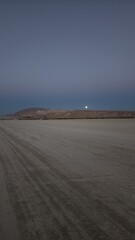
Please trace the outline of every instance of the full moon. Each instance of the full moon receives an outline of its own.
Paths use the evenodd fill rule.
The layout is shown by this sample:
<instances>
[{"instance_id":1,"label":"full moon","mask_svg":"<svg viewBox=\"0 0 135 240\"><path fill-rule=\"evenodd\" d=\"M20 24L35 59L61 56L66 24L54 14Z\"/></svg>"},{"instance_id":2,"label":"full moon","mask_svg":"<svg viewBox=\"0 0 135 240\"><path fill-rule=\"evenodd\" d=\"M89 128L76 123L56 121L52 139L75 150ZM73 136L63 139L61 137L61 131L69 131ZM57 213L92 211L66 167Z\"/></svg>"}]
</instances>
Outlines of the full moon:
<instances>
[{"instance_id":1,"label":"full moon","mask_svg":"<svg viewBox=\"0 0 135 240\"><path fill-rule=\"evenodd\" d=\"M89 106L85 106L85 109L89 108L87 107Z\"/></svg>"}]
</instances>

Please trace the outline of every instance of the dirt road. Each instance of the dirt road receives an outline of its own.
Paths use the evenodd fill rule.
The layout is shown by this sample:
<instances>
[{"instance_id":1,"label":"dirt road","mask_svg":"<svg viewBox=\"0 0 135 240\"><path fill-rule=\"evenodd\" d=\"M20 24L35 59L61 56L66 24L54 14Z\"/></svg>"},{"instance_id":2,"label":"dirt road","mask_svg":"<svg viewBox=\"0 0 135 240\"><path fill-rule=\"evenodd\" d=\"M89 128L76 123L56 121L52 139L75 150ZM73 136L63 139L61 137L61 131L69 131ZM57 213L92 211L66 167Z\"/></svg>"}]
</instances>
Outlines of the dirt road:
<instances>
[{"instance_id":1,"label":"dirt road","mask_svg":"<svg viewBox=\"0 0 135 240\"><path fill-rule=\"evenodd\" d=\"M124 120L73 120L19 121L15 120L9 121L0 121L0 240L6 240L102 240L135 240L135 120Z\"/></svg>"}]
</instances>

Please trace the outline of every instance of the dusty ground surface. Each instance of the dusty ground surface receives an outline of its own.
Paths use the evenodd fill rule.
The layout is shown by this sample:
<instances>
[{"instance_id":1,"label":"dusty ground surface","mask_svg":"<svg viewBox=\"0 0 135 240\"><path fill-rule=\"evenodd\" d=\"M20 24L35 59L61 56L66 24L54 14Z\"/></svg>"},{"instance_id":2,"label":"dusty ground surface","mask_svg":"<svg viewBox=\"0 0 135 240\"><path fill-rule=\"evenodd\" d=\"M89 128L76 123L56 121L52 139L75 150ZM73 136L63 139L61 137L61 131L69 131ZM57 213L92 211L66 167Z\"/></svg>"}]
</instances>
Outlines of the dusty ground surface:
<instances>
[{"instance_id":1,"label":"dusty ground surface","mask_svg":"<svg viewBox=\"0 0 135 240\"><path fill-rule=\"evenodd\" d=\"M15 120L9 121L0 121L0 239L5 240L93 240L135 240L135 120L124 120L55 120L19 121Z\"/></svg>"}]
</instances>

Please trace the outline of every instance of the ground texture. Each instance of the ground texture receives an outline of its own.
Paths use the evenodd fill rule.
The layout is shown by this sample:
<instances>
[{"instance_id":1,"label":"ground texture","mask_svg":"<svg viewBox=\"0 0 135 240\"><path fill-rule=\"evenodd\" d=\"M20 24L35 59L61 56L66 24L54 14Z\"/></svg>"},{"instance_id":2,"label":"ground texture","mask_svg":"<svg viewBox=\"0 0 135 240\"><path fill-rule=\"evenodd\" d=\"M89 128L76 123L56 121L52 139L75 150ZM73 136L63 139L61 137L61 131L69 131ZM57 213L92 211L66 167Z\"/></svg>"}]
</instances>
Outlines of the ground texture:
<instances>
[{"instance_id":1,"label":"ground texture","mask_svg":"<svg viewBox=\"0 0 135 240\"><path fill-rule=\"evenodd\" d=\"M114 120L27 120L14 120L0 121L0 239L5 240L111 240L135 240L135 119Z\"/></svg>"}]
</instances>

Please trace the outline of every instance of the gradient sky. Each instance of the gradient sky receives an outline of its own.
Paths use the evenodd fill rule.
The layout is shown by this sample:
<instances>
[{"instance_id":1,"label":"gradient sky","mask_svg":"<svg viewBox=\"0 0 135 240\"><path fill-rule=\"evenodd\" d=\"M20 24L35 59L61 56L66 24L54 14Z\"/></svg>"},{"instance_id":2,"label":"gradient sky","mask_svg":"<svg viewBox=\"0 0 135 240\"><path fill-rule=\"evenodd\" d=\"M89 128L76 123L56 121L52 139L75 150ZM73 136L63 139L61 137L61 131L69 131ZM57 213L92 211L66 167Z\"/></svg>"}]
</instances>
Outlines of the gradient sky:
<instances>
[{"instance_id":1,"label":"gradient sky","mask_svg":"<svg viewBox=\"0 0 135 240\"><path fill-rule=\"evenodd\" d=\"M8 0L1 0L0 3L0 114L10 113L28 107L39 107L65 109L83 109L86 104L89 109L135 110L135 0L47 0Z\"/></svg>"}]
</instances>

